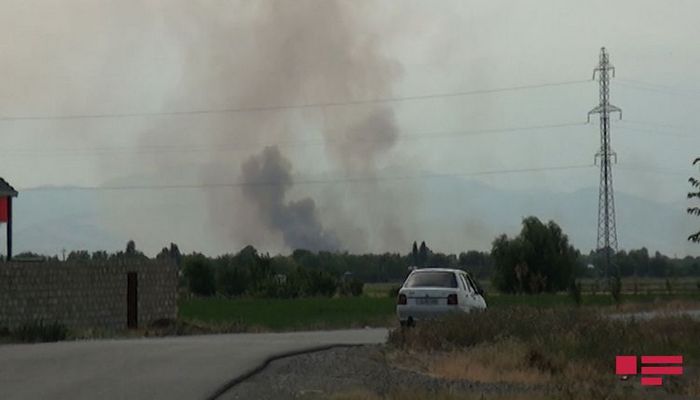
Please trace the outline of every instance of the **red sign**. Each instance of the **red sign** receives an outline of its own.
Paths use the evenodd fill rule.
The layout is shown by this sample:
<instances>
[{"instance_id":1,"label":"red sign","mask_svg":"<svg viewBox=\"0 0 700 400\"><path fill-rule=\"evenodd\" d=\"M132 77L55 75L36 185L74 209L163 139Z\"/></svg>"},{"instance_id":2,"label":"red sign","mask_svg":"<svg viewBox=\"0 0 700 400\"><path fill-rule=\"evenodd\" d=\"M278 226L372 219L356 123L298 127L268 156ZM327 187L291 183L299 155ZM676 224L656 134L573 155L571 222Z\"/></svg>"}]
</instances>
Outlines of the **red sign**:
<instances>
[{"instance_id":1,"label":"red sign","mask_svg":"<svg viewBox=\"0 0 700 400\"><path fill-rule=\"evenodd\" d=\"M9 218L8 211L8 197L0 197L0 223L9 221L8 220L8 216Z\"/></svg>"},{"instance_id":2,"label":"red sign","mask_svg":"<svg viewBox=\"0 0 700 400\"><path fill-rule=\"evenodd\" d=\"M671 356L642 356L641 359L641 384L644 386L662 386L662 376L667 375L682 375L683 371L683 357L679 355ZM616 374L622 376L637 375L637 356L616 356Z\"/></svg>"}]
</instances>

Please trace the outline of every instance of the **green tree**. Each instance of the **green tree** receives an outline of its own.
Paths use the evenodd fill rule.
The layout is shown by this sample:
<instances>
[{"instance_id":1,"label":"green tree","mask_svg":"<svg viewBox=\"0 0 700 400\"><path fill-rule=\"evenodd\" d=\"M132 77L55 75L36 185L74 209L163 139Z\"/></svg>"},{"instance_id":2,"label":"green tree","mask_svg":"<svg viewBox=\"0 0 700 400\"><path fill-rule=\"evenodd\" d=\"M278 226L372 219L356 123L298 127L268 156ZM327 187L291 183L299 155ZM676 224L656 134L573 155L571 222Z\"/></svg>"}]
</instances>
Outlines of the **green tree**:
<instances>
[{"instance_id":1,"label":"green tree","mask_svg":"<svg viewBox=\"0 0 700 400\"><path fill-rule=\"evenodd\" d=\"M428 263L430 252L430 251L425 242L426 241L422 241L420 246L418 255L419 261L418 265L421 266L426 266Z\"/></svg>"},{"instance_id":2,"label":"green tree","mask_svg":"<svg viewBox=\"0 0 700 400\"><path fill-rule=\"evenodd\" d=\"M489 253L471 250L460 253L458 259L458 263L460 267L464 268L474 275L474 277L481 279L491 276L493 261L491 256Z\"/></svg>"},{"instance_id":3,"label":"green tree","mask_svg":"<svg viewBox=\"0 0 700 400\"><path fill-rule=\"evenodd\" d=\"M45 258L45 256L30 251L26 251L17 254L12 257L15 259L36 259Z\"/></svg>"},{"instance_id":4,"label":"green tree","mask_svg":"<svg viewBox=\"0 0 700 400\"><path fill-rule=\"evenodd\" d=\"M109 256L107 252L103 250L101 250L93 252L91 257L92 261L96 261L103 262L107 261L109 258Z\"/></svg>"},{"instance_id":5,"label":"green tree","mask_svg":"<svg viewBox=\"0 0 700 400\"><path fill-rule=\"evenodd\" d=\"M185 260L184 274L187 280L190 291L194 294L202 296L212 296L215 292L215 275L210 261L202 255L194 255Z\"/></svg>"},{"instance_id":6,"label":"green tree","mask_svg":"<svg viewBox=\"0 0 700 400\"><path fill-rule=\"evenodd\" d=\"M149 258L145 254L137 249L134 241L130 239L127 243L126 248L124 253L118 253L117 258L137 259L140 260L146 260Z\"/></svg>"},{"instance_id":7,"label":"green tree","mask_svg":"<svg viewBox=\"0 0 700 400\"><path fill-rule=\"evenodd\" d=\"M216 286L217 292L226 296L238 296L244 294L248 287L249 278L245 270L231 265L225 265L217 268L216 271Z\"/></svg>"},{"instance_id":8,"label":"green tree","mask_svg":"<svg viewBox=\"0 0 700 400\"><path fill-rule=\"evenodd\" d=\"M71 251L68 255L67 260L69 262L89 262L91 259L90 253L88 251L84 250L79 250L75 251Z\"/></svg>"},{"instance_id":9,"label":"green tree","mask_svg":"<svg viewBox=\"0 0 700 400\"><path fill-rule=\"evenodd\" d=\"M411 260L411 264L414 265L414 266L419 264L419 253L417 243L415 240L413 243L411 256L412 258Z\"/></svg>"},{"instance_id":10,"label":"green tree","mask_svg":"<svg viewBox=\"0 0 700 400\"><path fill-rule=\"evenodd\" d=\"M156 254L156 259L161 260L169 260L176 264L174 265L181 266L182 256L177 245L173 243L170 243L170 247L163 247L160 253Z\"/></svg>"},{"instance_id":11,"label":"green tree","mask_svg":"<svg viewBox=\"0 0 700 400\"><path fill-rule=\"evenodd\" d=\"M132 256L136 254L136 248L135 243L133 240L129 240L127 243L125 253L128 256Z\"/></svg>"},{"instance_id":12,"label":"green tree","mask_svg":"<svg viewBox=\"0 0 700 400\"><path fill-rule=\"evenodd\" d=\"M554 292L567 289L572 279L579 254L568 242L568 238L557 224L551 221L544 225L537 217L527 217L522 222L522 228L520 234L511 240L505 235L501 235L494 240L491 254L494 260L496 269L493 279L494 285L501 291L511 293L522 291L529 293L538 293L542 291Z\"/></svg>"},{"instance_id":13,"label":"green tree","mask_svg":"<svg viewBox=\"0 0 700 400\"><path fill-rule=\"evenodd\" d=\"M689 181L694 191L688 193L687 197L690 199L696 198L700 199L700 180L690 176ZM699 231L688 236L688 240L696 243L700 242L700 231ZM686 212L692 215L700 216L700 207L688 207ZM692 164L695 165L700 162L700 158L696 158Z\"/></svg>"}]
</instances>

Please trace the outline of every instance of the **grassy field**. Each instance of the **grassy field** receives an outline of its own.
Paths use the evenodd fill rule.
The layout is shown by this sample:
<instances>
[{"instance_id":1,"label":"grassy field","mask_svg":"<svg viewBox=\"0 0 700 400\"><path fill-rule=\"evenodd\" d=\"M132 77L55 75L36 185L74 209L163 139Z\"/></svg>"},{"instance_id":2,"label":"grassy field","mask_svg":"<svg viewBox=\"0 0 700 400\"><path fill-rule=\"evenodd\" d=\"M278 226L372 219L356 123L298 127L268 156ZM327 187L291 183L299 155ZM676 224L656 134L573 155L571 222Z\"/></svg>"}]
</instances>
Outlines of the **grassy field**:
<instances>
[{"instance_id":1,"label":"grassy field","mask_svg":"<svg viewBox=\"0 0 700 400\"><path fill-rule=\"evenodd\" d=\"M179 315L181 320L209 330L213 326L215 331L234 331L267 330L276 331L314 329L327 329L372 326L395 326L395 298L389 294L401 283L372 283L365 285L363 295L359 297L284 299L262 299L246 298L242 299L196 298L180 300ZM681 307L690 308L700 308L700 289L693 289L694 280L672 280L670 293L664 279L640 279L637 294L630 290L623 297L623 309L638 310ZM573 300L567 293L531 295L503 295L487 288L486 300L490 308L505 308L515 306L531 306L539 308L566 307L575 305ZM599 291L595 294L586 291L582 296L583 307L600 307L604 310L618 310L609 294ZM632 280L623 281L625 289L634 287ZM585 281L582 285L590 285L593 281Z\"/></svg>"},{"instance_id":2,"label":"grassy field","mask_svg":"<svg viewBox=\"0 0 700 400\"><path fill-rule=\"evenodd\" d=\"M362 297L282 299L190 299L181 301L179 311L182 319L213 324L228 324L239 325L242 330L252 329L271 330L327 329L372 326L386 326L391 323L394 311L394 299L387 297Z\"/></svg>"},{"instance_id":3,"label":"grassy field","mask_svg":"<svg viewBox=\"0 0 700 400\"><path fill-rule=\"evenodd\" d=\"M280 331L284 330L327 329L372 326L391 326L396 324L394 313L395 309L395 298L387 296L391 286L373 288L359 297L282 299L240 299L198 298L181 300L179 307L180 318L185 321L208 325L227 325L229 331L264 330ZM627 295L623 297L623 309L637 310L678 307L700 308L700 291L681 294L649 294ZM531 306L539 308L550 308L574 306L572 298L566 294L542 294L538 295L487 295L487 302L490 308L506 308L514 306ZM599 307L613 311L617 308L608 294L583 294L583 307Z\"/></svg>"},{"instance_id":4,"label":"grassy field","mask_svg":"<svg viewBox=\"0 0 700 400\"><path fill-rule=\"evenodd\" d=\"M498 307L523 305L527 306L544 307L575 306L573 299L568 294L564 293L551 294L546 293L535 295L488 295L485 297L490 308ZM695 292L673 294L629 294L623 295L623 305L637 305L641 308L654 308L663 304L671 302L688 302L692 303L697 302L700 309L700 291ZM601 306L614 307L616 306L611 296L605 293L599 293L595 295L591 294L582 294L582 306Z\"/></svg>"},{"instance_id":5,"label":"grassy field","mask_svg":"<svg viewBox=\"0 0 700 400\"><path fill-rule=\"evenodd\" d=\"M700 278L696 277L672 278L639 278L627 277L622 279L622 289L623 293L652 294L689 293L700 291ZM605 284L603 279L596 280L587 278L579 280L584 293L600 292L604 288Z\"/></svg>"}]
</instances>

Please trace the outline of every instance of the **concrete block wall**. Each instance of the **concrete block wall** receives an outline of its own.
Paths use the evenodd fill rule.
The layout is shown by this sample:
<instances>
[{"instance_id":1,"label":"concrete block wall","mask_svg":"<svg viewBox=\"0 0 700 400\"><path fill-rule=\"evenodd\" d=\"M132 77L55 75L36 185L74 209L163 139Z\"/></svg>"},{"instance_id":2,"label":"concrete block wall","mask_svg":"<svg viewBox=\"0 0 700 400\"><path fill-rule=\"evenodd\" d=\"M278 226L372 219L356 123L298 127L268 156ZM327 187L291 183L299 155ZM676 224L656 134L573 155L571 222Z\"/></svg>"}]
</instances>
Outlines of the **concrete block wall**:
<instances>
[{"instance_id":1,"label":"concrete block wall","mask_svg":"<svg viewBox=\"0 0 700 400\"><path fill-rule=\"evenodd\" d=\"M127 329L127 273L137 272L138 304L138 326L143 327L159 319L174 319L177 315L177 269L173 264L158 261L136 262L123 261L106 263L22 262L0 263L0 326L12 329L32 321L60 322L73 329L94 328Z\"/></svg>"}]
</instances>

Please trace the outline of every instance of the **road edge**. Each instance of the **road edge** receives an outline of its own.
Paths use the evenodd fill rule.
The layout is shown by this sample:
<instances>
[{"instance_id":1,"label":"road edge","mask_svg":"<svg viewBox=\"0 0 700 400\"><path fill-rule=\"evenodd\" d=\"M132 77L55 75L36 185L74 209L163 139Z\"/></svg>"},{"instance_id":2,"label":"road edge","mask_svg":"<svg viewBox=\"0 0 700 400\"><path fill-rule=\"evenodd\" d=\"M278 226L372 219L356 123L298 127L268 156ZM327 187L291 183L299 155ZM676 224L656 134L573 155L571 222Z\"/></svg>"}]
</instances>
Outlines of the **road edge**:
<instances>
[{"instance_id":1,"label":"road edge","mask_svg":"<svg viewBox=\"0 0 700 400\"><path fill-rule=\"evenodd\" d=\"M304 349L280 353L267 357L259 365L232 379L220 387L210 395L205 398L207 400L217 400L223 395L231 389L236 386L266 369L272 362L282 359L300 355L324 351L336 348L347 348L364 346L367 344L329 344L331 345L326 345L311 347Z\"/></svg>"}]
</instances>

